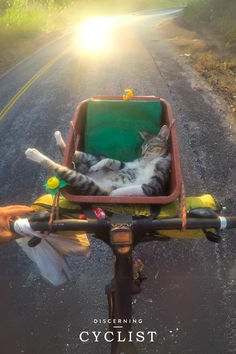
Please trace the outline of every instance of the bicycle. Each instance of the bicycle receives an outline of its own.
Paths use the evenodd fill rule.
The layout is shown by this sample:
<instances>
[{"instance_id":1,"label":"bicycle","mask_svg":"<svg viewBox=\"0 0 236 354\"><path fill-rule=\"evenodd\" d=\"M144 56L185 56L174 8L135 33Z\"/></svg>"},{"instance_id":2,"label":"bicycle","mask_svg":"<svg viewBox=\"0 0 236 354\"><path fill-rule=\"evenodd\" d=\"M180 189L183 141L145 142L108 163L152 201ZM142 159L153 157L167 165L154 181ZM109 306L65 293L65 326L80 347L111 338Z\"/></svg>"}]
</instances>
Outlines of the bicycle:
<instances>
[{"instance_id":1,"label":"bicycle","mask_svg":"<svg viewBox=\"0 0 236 354\"><path fill-rule=\"evenodd\" d=\"M141 242L154 241L166 241L170 238L158 235L158 230L181 230L182 226L182 219L180 218L150 220L150 218L135 219L130 215L113 215L111 221L98 219L88 220L67 219L63 220L54 220L52 225L48 221L43 221L43 215L35 213L29 220L30 225L33 230L42 232L49 231L53 232L62 231L84 231L91 234L96 238L106 243L112 250L115 256L114 273L114 277L109 286L106 287L106 293L108 301L109 315L110 323L109 330L111 333L111 354L116 354L120 353L129 354L137 354L134 344L128 341L122 341L129 338L129 333L132 329L132 302L133 268L132 251L137 244ZM236 216L232 216L226 217L217 215L215 212L207 217L191 217L187 218L186 229L190 230L199 229L212 229L219 230L236 228ZM205 236L211 241L216 242L220 242L220 236L208 231ZM10 230L16 231L13 223ZM116 326L120 321L122 325Z\"/></svg>"}]
</instances>

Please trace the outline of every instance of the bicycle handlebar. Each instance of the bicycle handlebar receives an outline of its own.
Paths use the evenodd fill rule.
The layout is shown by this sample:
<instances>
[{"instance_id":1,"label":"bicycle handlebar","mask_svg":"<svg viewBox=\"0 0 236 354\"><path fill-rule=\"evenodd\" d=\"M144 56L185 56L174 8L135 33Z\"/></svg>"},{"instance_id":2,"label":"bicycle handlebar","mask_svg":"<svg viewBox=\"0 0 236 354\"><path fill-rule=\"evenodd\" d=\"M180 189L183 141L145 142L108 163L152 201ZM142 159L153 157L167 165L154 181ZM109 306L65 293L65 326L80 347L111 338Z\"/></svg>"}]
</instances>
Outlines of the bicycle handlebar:
<instances>
[{"instance_id":1,"label":"bicycle handlebar","mask_svg":"<svg viewBox=\"0 0 236 354\"><path fill-rule=\"evenodd\" d=\"M66 230L71 231L83 231L92 233L109 232L112 227L112 222L105 220L98 220L92 221L73 219L66 219L64 220L55 220L51 226L48 222L42 221L30 221L31 228L35 231L53 231L53 232ZM170 219L158 219L150 220L146 219L140 220L133 220L130 226L133 232L149 232L159 230L174 230L182 228L182 218L172 218ZM216 218L187 218L186 229L229 229L236 228L236 216L232 216L226 217L220 216Z\"/></svg>"}]
</instances>

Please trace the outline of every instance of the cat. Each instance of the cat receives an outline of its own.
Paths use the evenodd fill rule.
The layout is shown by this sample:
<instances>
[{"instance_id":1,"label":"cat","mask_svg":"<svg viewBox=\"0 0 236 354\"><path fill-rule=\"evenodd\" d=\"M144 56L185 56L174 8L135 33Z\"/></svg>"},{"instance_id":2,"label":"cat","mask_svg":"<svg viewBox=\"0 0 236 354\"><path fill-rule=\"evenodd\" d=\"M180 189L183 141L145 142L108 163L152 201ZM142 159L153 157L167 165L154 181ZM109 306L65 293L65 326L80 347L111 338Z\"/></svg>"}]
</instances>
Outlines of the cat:
<instances>
[{"instance_id":1,"label":"cat","mask_svg":"<svg viewBox=\"0 0 236 354\"><path fill-rule=\"evenodd\" d=\"M131 162L124 162L99 156L94 156L81 151L76 151L74 155L73 161L75 168L74 170L56 163L35 149L27 149L25 153L27 158L36 162L48 169L54 171L57 175L74 188L74 193L82 195L92 195L97 196L101 195L120 196L158 196L165 195L170 173L171 159L168 141L170 130L165 124L161 129L158 135L153 135L143 131L139 133L143 140L141 157ZM60 150L64 154L65 147L65 143L61 136L61 132L57 131L55 137Z\"/></svg>"}]
</instances>

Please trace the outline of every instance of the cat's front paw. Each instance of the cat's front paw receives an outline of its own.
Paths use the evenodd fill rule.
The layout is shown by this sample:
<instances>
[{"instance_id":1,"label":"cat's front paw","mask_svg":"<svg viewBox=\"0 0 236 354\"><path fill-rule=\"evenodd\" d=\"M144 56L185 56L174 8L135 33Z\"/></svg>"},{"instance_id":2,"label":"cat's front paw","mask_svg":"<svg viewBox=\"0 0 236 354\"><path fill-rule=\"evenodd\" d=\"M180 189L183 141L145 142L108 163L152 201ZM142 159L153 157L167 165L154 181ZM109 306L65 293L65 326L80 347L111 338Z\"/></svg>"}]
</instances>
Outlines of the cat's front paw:
<instances>
[{"instance_id":1,"label":"cat's front paw","mask_svg":"<svg viewBox=\"0 0 236 354\"><path fill-rule=\"evenodd\" d=\"M57 145L59 148L63 156L65 149L66 145L64 140L63 139L60 131L56 131L54 134L54 136L56 140Z\"/></svg>"},{"instance_id":2,"label":"cat's front paw","mask_svg":"<svg viewBox=\"0 0 236 354\"><path fill-rule=\"evenodd\" d=\"M47 157L41 153L36 149L32 148L30 148L25 151L25 154L27 158L40 164L47 159Z\"/></svg>"},{"instance_id":3,"label":"cat's front paw","mask_svg":"<svg viewBox=\"0 0 236 354\"><path fill-rule=\"evenodd\" d=\"M100 170L104 167L104 165L103 161L99 161L99 162L89 168L89 172L96 172Z\"/></svg>"},{"instance_id":4,"label":"cat's front paw","mask_svg":"<svg viewBox=\"0 0 236 354\"><path fill-rule=\"evenodd\" d=\"M101 169L95 165L90 167L88 172L96 172Z\"/></svg>"},{"instance_id":5,"label":"cat's front paw","mask_svg":"<svg viewBox=\"0 0 236 354\"><path fill-rule=\"evenodd\" d=\"M89 172L96 172L104 168L109 168L111 164L110 159L104 159L102 160L90 167Z\"/></svg>"},{"instance_id":6,"label":"cat's front paw","mask_svg":"<svg viewBox=\"0 0 236 354\"><path fill-rule=\"evenodd\" d=\"M57 145L62 148L65 148L65 141L63 139L60 131L56 131L54 134L54 136L56 140Z\"/></svg>"}]
</instances>

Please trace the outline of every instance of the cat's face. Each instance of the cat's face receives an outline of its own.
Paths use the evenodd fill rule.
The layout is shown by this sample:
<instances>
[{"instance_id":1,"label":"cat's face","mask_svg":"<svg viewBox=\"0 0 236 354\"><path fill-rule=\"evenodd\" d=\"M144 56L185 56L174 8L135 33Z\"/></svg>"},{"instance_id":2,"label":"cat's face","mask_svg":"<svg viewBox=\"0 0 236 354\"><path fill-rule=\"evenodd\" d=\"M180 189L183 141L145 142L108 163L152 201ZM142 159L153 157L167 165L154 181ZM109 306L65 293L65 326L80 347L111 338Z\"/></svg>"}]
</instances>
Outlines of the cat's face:
<instances>
[{"instance_id":1,"label":"cat's face","mask_svg":"<svg viewBox=\"0 0 236 354\"><path fill-rule=\"evenodd\" d=\"M165 124L161 129L158 135L153 135L146 132L139 132L144 141L142 145L142 156L145 157L153 157L159 155L163 155L167 153L168 145L167 143L170 132L170 130Z\"/></svg>"}]
</instances>

